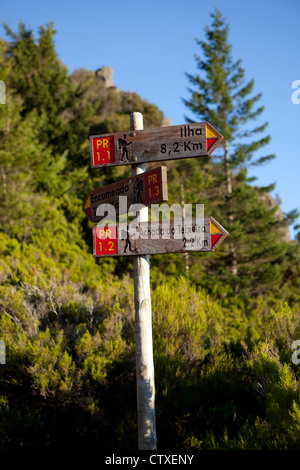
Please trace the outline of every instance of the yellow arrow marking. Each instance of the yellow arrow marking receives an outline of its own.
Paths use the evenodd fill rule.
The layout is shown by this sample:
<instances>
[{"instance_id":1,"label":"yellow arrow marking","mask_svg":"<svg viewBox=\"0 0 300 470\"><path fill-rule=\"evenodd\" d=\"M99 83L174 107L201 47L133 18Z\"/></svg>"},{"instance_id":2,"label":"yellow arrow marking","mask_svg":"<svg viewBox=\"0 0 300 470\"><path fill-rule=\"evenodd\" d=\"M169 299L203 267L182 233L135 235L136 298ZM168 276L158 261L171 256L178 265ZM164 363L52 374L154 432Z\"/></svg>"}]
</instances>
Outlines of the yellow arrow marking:
<instances>
[{"instance_id":1,"label":"yellow arrow marking","mask_svg":"<svg viewBox=\"0 0 300 470\"><path fill-rule=\"evenodd\" d=\"M90 201L90 195L88 195L88 197L84 206L84 209L89 208L91 206Z\"/></svg>"},{"instance_id":2,"label":"yellow arrow marking","mask_svg":"<svg viewBox=\"0 0 300 470\"><path fill-rule=\"evenodd\" d=\"M210 233L223 233L211 220L210 222Z\"/></svg>"},{"instance_id":3,"label":"yellow arrow marking","mask_svg":"<svg viewBox=\"0 0 300 470\"><path fill-rule=\"evenodd\" d=\"M218 138L219 136L214 132L213 131L210 127L206 125L206 138Z\"/></svg>"}]
</instances>

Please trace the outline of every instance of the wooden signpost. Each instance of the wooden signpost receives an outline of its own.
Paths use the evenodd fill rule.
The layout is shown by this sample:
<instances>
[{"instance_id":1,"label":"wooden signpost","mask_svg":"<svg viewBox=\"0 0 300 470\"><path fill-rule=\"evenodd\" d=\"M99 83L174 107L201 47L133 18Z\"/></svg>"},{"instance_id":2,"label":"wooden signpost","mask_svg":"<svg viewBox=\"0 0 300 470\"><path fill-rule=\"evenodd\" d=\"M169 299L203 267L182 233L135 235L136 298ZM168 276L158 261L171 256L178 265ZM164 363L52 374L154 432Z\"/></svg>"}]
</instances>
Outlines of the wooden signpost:
<instances>
[{"instance_id":1,"label":"wooden signpost","mask_svg":"<svg viewBox=\"0 0 300 470\"><path fill-rule=\"evenodd\" d=\"M179 159L183 158L206 157L213 152L223 139L223 136L210 124L205 122L184 125L164 127L146 130L136 130L129 132L120 132L112 134L90 136L91 162L92 168L144 163Z\"/></svg>"},{"instance_id":2,"label":"wooden signpost","mask_svg":"<svg viewBox=\"0 0 300 470\"><path fill-rule=\"evenodd\" d=\"M142 204L146 206L155 203L163 202L168 200L167 179L167 168L163 166L137 175L130 178L123 179L110 185L91 191L88 195L83 210L92 222L98 222L104 217L97 215L97 208L102 204L110 204L115 207L116 215L127 213L129 208L133 204ZM120 204L119 200L120 196L127 196L126 204Z\"/></svg>"},{"instance_id":3,"label":"wooden signpost","mask_svg":"<svg viewBox=\"0 0 300 470\"><path fill-rule=\"evenodd\" d=\"M136 370L137 409L138 427L138 446L139 450L155 450L157 442L155 410L155 385L153 351L152 330L152 316L149 255L133 256L134 282L135 327ZM141 113L132 113L130 117L130 131L137 131L143 129L143 117ZM140 163L132 166L132 176L140 175L146 172L146 163ZM148 222L148 208L145 207L136 213L141 223Z\"/></svg>"},{"instance_id":4,"label":"wooden signpost","mask_svg":"<svg viewBox=\"0 0 300 470\"><path fill-rule=\"evenodd\" d=\"M143 222L122 228L117 225L115 226L101 228L93 227L93 253L95 257L145 255L149 254L182 253L195 251L204 252L214 251L224 240L229 233L212 217L204 217L202 226L197 224L196 218L183 220L177 219L171 220L166 223L160 222L155 225L150 222Z\"/></svg>"},{"instance_id":5,"label":"wooden signpost","mask_svg":"<svg viewBox=\"0 0 300 470\"><path fill-rule=\"evenodd\" d=\"M100 221L103 217L98 214L98 208L103 204L111 204L115 208L116 216L126 212L131 204L144 204L137 214L138 223L122 224L98 224L93 230L93 255L98 258L110 256L133 256L134 284L137 397L138 432L138 442L139 450L156 450L155 397L153 354L149 254L199 251L204 252L214 251L224 240L229 233L212 217L162 221L153 224L148 221L148 206L153 203L158 203L167 200L167 187L166 168L162 167L146 172L146 163L179 159L209 156L223 140L223 136L210 124L205 122L143 130L143 117L139 112L130 115L130 131L104 135L90 136L91 164L92 168L104 168L109 166L132 165L132 177L124 179L106 187L92 191L88 195L83 208L86 215L94 222ZM127 196L127 204L121 207L120 195Z\"/></svg>"}]
</instances>

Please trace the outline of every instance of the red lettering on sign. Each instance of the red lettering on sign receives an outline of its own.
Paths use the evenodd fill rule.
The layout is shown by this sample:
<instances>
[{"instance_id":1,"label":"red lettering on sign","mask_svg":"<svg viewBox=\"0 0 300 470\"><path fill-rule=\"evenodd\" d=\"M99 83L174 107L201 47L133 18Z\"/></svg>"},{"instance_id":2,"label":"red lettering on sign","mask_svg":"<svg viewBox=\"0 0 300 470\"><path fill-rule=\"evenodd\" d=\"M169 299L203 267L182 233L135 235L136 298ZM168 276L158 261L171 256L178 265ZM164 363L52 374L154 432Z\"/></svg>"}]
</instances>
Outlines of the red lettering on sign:
<instances>
[{"instance_id":1,"label":"red lettering on sign","mask_svg":"<svg viewBox=\"0 0 300 470\"><path fill-rule=\"evenodd\" d=\"M93 163L95 166L110 163L115 163L114 140L114 136L108 136L106 137L92 138L93 158Z\"/></svg>"},{"instance_id":2,"label":"red lettering on sign","mask_svg":"<svg viewBox=\"0 0 300 470\"><path fill-rule=\"evenodd\" d=\"M112 227L104 227L102 228L96 227L95 232L95 241L94 239L95 247L95 256L103 255L116 254L118 253L117 236L117 230L116 225Z\"/></svg>"},{"instance_id":3,"label":"red lettering on sign","mask_svg":"<svg viewBox=\"0 0 300 470\"><path fill-rule=\"evenodd\" d=\"M161 198L161 178L160 169L158 169L146 175L145 179L146 195L146 202L152 201Z\"/></svg>"}]
</instances>

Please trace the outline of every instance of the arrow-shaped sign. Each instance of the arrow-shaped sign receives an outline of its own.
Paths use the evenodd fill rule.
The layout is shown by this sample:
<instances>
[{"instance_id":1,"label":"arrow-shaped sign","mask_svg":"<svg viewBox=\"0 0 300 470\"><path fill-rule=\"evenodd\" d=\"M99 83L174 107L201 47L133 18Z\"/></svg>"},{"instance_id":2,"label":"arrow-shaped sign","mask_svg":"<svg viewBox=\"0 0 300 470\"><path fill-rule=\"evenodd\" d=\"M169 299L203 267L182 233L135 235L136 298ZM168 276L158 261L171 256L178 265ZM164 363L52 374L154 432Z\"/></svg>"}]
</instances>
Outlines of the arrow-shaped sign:
<instances>
[{"instance_id":1,"label":"arrow-shaped sign","mask_svg":"<svg viewBox=\"0 0 300 470\"><path fill-rule=\"evenodd\" d=\"M95 257L122 256L187 252L209 252L214 251L224 240L229 233L212 217L205 217L199 225L197 218L185 219L183 225L181 219L177 219L165 222L160 222L154 225L149 222L142 222L134 227L130 226L121 227L117 225L109 227L93 227L93 253Z\"/></svg>"},{"instance_id":2,"label":"arrow-shaped sign","mask_svg":"<svg viewBox=\"0 0 300 470\"><path fill-rule=\"evenodd\" d=\"M208 156L213 152L223 139L223 136L210 124L206 122L175 126L163 127L152 129L102 135L90 136L91 166L93 168L134 164L188 158Z\"/></svg>"},{"instance_id":3,"label":"arrow-shaped sign","mask_svg":"<svg viewBox=\"0 0 300 470\"><path fill-rule=\"evenodd\" d=\"M102 204L110 204L115 207L116 215L127 213L129 208L133 204L142 204L146 206L168 200L167 179L167 168L163 166L132 177L120 180L110 185L91 191L88 195L84 205L83 210L93 223L101 220L104 216L97 216L97 208ZM126 196L126 200L120 204L120 196Z\"/></svg>"}]
</instances>

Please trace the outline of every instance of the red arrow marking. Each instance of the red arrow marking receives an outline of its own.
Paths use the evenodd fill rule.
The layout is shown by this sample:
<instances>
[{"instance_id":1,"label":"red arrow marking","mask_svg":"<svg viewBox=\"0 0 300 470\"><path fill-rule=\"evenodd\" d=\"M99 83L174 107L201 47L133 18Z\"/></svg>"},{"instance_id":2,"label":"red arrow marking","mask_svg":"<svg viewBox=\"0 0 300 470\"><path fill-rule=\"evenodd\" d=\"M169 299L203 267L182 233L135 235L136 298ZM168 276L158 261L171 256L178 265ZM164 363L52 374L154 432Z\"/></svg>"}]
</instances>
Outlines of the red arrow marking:
<instances>
[{"instance_id":1,"label":"red arrow marking","mask_svg":"<svg viewBox=\"0 0 300 470\"><path fill-rule=\"evenodd\" d=\"M209 149L213 146L216 141L218 141L218 138L207 138L206 141L206 146L207 146L206 150L209 151Z\"/></svg>"}]
</instances>

